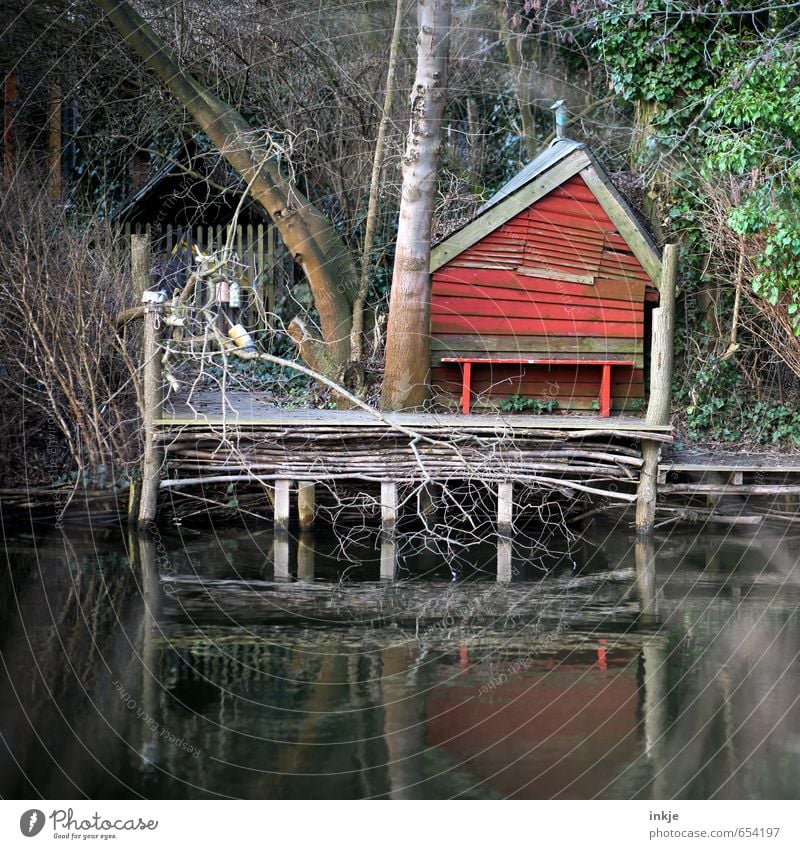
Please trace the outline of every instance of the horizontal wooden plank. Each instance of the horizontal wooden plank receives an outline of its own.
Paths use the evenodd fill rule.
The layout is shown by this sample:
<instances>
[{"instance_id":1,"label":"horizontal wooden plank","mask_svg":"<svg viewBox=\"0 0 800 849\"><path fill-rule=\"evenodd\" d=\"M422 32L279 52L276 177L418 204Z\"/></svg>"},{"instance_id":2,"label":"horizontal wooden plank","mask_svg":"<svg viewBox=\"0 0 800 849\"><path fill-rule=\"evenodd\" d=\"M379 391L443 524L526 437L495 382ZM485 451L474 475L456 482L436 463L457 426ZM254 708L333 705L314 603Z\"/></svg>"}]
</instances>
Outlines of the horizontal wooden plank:
<instances>
[{"instance_id":1,"label":"horizontal wooden plank","mask_svg":"<svg viewBox=\"0 0 800 849\"><path fill-rule=\"evenodd\" d=\"M607 336L621 338L627 337L643 338L643 325L631 322L616 322L597 320L569 320L501 317L481 315L465 316L452 314L446 315L434 312L431 318L431 333L437 335L445 333L458 334L505 334L519 336L537 335L552 337L554 341L564 337L594 337L600 339Z\"/></svg>"},{"instance_id":2,"label":"horizontal wooden plank","mask_svg":"<svg viewBox=\"0 0 800 849\"><path fill-rule=\"evenodd\" d=\"M520 265L517 269L517 273L527 277L531 277L543 280L553 280L574 283L584 286L592 286L594 283L594 275L578 273L571 271L564 271L560 269L529 265L525 265Z\"/></svg>"},{"instance_id":3,"label":"horizontal wooden plank","mask_svg":"<svg viewBox=\"0 0 800 849\"><path fill-rule=\"evenodd\" d=\"M602 261L602 256L601 252L593 253L584 246L580 245L570 245L563 242L555 242L547 243L531 240L526 246L522 259L517 265L528 267L551 267L562 271L576 273L583 275L596 276L600 269Z\"/></svg>"},{"instance_id":4,"label":"horizontal wooden plank","mask_svg":"<svg viewBox=\"0 0 800 849\"><path fill-rule=\"evenodd\" d=\"M486 375L473 377L472 384L474 391L487 391L493 387L498 387L498 391L506 391L503 387L507 388L507 394L526 394L531 395L554 394L564 394L591 395L596 393L600 383L600 373L593 374L587 367L586 373L580 380L574 379L570 380L561 378L538 379L527 375L506 375L493 373ZM612 391L621 396L630 390L639 393L644 384L640 381L630 380L612 384ZM438 373L432 376L431 381L446 388L450 391L457 392L461 387L461 381L457 378L439 376Z\"/></svg>"},{"instance_id":5,"label":"horizontal wooden plank","mask_svg":"<svg viewBox=\"0 0 800 849\"><path fill-rule=\"evenodd\" d=\"M582 201L570 198L555 197L551 194L539 200L535 206L536 212L549 216L553 213L568 216L576 221L586 222L599 225L605 232L613 232L616 228L599 203L594 199L590 201Z\"/></svg>"},{"instance_id":6,"label":"horizontal wooden plank","mask_svg":"<svg viewBox=\"0 0 800 849\"><path fill-rule=\"evenodd\" d=\"M553 291L533 291L526 289L476 284L437 282L432 287L432 300L444 297L475 297L510 302L573 304L577 306L590 306L627 311L641 316L642 312L641 300L637 301L605 298L598 297L594 287L583 288L580 295L565 293L557 289Z\"/></svg>"},{"instance_id":7,"label":"horizontal wooden plank","mask_svg":"<svg viewBox=\"0 0 800 849\"><path fill-rule=\"evenodd\" d=\"M550 364L530 364L490 363L473 363L473 374L476 380L480 375L526 375L534 379L553 379L567 381L573 381L581 376L599 374L602 366L585 364L576 365ZM633 380L643 382L644 372L641 367L626 365L615 365L612 369L612 382L623 383ZM455 379L462 373L462 367L460 363L447 362L434 366L431 373L442 378ZM591 359L586 355L587 360Z\"/></svg>"},{"instance_id":8,"label":"horizontal wooden plank","mask_svg":"<svg viewBox=\"0 0 800 849\"><path fill-rule=\"evenodd\" d=\"M535 220L520 219L519 226L525 226L532 237L551 239L563 239L572 243L582 243L597 249L601 248L606 242L607 232L582 228L574 228L568 223L557 223L546 220L540 220L541 215Z\"/></svg>"},{"instance_id":9,"label":"horizontal wooden plank","mask_svg":"<svg viewBox=\"0 0 800 849\"><path fill-rule=\"evenodd\" d=\"M634 324L643 322L644 316L642 310L628 309L616 309L603 305L586 305L575 303L555 303L538 300L524 300L510 301L489 297L463 297L445 296L437 294L431 299L431 315L446 321L448 316L463 316L495 318L505 318L516 327L519 321L525 319L535 319L574 322L601 322L603 328L609 323L620 322ZM437 320L433 318L433 325L438 324Z\"/></svg>"},{"instance_id":10,"label":"horizontal wooden plank","mask_svg":"<svg viewBox=\"0 0 800 849\"><path fill-rule=\"evenodd\" d=\"M484 351L493 356L498 351L508 352L508 356L521 355L527 351L547 354L594 353L605 355L614 354L642 353L642 343L640 339L629 337L573 337L565 338L531 334L523 336L508 334L442 334L431 335L431 350L440 352L448 351L480 354ZM452 356L460 355L452 352Z\"/></svg>"},{"instance_id":11,"label":"horizontal wooden plank","mask_svg":"<svg viewBox=\"0 0 800 849\"><path fill-rule=\"evenodd\" d=\"M571 231L584 231L591 233L606 235L614 229L612 224L588 218L578 218L572 215L550 211L539 210L538 204L527 211L526 216L531 223L538 224L544 223L549 225L567 228Z\"/></svg>"},{"instance_id":12,"label":"horizontal wooden plank","mask_svg":"<svg viewBox=\"0 0 800 849\"><path fill-rule=\"evenodd\" d=\"M436 272L433 276L433 284L434 292L438 283L486 284L499 288L507 288L532 292L558 292L568 296L574 295L580 297L586 296L589 290L581 284L573 284L566 281L560 281L531 277L515 269L460 268L449 265ZM644 282L603 278L596 278L592 289L600 298L641 303L644 293Z\"/></svg>"}]
</instances>

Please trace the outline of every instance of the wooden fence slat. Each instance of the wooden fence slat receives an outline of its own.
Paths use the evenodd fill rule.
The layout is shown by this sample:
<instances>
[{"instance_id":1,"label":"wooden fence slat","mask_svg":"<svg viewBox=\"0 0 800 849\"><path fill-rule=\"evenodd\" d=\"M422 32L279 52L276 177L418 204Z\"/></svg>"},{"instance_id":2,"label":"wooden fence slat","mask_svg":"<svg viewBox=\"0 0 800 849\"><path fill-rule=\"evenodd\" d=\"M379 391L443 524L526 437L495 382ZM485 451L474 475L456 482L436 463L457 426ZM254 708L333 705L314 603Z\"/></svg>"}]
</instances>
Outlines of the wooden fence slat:
<instances>
[{"instance_id":1,"label":"wooden fence slat","mask_svg":"<svg viewBox=\"0 0 800 849\"><path fill-rule=\"evenodd\" d=\"M267 304L269 313L273 313L275 308L276 286L276 277L275 272L277 264L277 260L275 238L276 231L274 226L269 225L267 229L267 267L265 270L265 281L267 292Z\"/></svg>"}]
</instances>

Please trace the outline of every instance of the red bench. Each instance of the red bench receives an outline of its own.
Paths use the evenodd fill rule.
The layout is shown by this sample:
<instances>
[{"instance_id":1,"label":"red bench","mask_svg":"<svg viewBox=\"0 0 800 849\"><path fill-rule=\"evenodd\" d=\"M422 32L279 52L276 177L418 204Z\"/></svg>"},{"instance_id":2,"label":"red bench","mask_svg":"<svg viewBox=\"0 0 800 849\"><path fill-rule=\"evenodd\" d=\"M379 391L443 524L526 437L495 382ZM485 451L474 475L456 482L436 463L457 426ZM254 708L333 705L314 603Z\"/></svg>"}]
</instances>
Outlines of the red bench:
<instances>
[{"instance_id":1,"label":"red bench","mask_svg":"<svg viewBox=\"0 0 800 849\"><path fill-rule=\"evenodd\" d=\"M573 359L555 359L539 358L533 359L513 358L451 357L442 357L441 363L456 363L462 366L462 386L461 401L462 411L465 415L470 413L472 366L485 364L500 365L538 365L550 367L560 365L588 366L601 367L600 396L599 400L600 416L609 418L611 406L611 371L613 366L625 366L630 367L635 365L634 361L629 360Z\"/></svg>"}]
</instances>

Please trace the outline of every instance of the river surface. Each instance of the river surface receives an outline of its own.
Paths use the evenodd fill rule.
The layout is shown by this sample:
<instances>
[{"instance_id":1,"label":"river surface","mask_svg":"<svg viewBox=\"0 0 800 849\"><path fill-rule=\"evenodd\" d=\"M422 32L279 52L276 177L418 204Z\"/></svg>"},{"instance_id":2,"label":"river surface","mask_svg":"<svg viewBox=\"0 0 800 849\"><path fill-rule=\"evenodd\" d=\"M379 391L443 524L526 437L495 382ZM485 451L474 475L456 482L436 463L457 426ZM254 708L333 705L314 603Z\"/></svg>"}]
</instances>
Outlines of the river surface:
<instances>
[{"instance_id":1,"label":"river surface","mask_svg":"<svg viewBox=\"0 0 800 849\"><path fill-rule=\"evenodd\" d=\"M0 596L0 796L7 798L578 798L796 798L800 783L800 572L797 541L772 530L718 533L699 527L671 531L644 545L623 526L597 526L578 538L480 545L463 551L454 540L445 549L413 534L382 545L375 536L339 542L322 533L296 540L276 539L262 529L223 526L200 532L180 528L139 539L114 529L23 529L5 524Z\"/></svg>"}]
</instances>

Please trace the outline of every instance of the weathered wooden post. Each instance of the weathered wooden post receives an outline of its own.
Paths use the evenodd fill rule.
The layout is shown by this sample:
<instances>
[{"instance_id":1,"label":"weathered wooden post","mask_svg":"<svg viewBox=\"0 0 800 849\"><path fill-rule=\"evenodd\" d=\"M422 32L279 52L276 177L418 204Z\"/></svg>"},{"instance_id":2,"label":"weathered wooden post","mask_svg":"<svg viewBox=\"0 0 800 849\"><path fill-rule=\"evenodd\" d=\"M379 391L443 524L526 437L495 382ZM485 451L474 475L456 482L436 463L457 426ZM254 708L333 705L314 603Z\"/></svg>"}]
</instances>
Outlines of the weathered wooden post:
<instances>
[{"instance_id":1,"label":"weathered wooden post","mask_svg":"<svg viewBox=\"0 0 800 849\"><path fill-rule=\"evenodd\" d=\"M507 537L511 535L513 526L513 482L503 482L498 485L497 526L498 535L502 537Z\"/></svg>"},{"instance_id":2,"label":"weathered wooden post","mask_svg":"<svg viewBox=\"0 0 800 849\"><path fill-rule=\"evenodd\" d=\"M392 536L396 528L398 509L398 487L396 482L392 481L383 481L381 484L381 508L382 530L383 534L387 536Z\"/></svg>"},{"instance_id":3,"label":"weathered wooden post","mask_svg":"<svg viewBox=\"0 0 800 849\"><path fill-rule=\"evenodd\" d=\"M288 532L290 516L290 480L276 480L274 491L274 530L276 534Z\"/></svg>"},{"instance_id":4,"label":"weathered wooden post","mask_svg":"<svg viewBox=\"0 0 800 849\"><path fill-rule=\"evenodd\" d=\"M312 481L300 481L298 484L298 494L297 498L298 506L298 520L301 531L309 529L314 526L316 509L315 504L315 483Z\"/></svg>"},{"instance_id":5,"label":"weathered wooden post","mask_svg":"<svg viewBox=\"0 0 800 849\"><path fill-rule=\"evenodd\" d=\"M130 253L132 284L132 290L137 303L142 303L143 292L147 289L149 280L149 238L142 235L131 235ZM142 479L133 477L129 485L128 520L133 527L139 523L139 512L141 508ZM140 335L137 340L137 348L142 356L142 363L147 363L147 358L143 351L142 337ZM146 436L148 427L143 409L142 413ZM142 387L141 396L144 402L144 392Z\"/></svg>"},{"instance_id":6,"label":"weathered wooden post","mask_svg":"<svg viewBox=\"0 0 800 849\"><path fill-rule=\"evenodd\" d=\"M161 326L162 306L157 303L146 303L144 309L144 328L142 396L142 417L144 432L144 449L141 492L138 517L138 523L141 527L154 521L157 513L158 492L160 484L162 460L161 451L157 443L154 422L160 417L163 401L161 359L159 336Z\"/></svg>"},{"instance_id":7,"label":"weathered wooden post","mask_svg":"<svg viewBox=\"0 0 800 849\"><path fill-rule=\"evenodd\" d=\"M650 374L650 393L646 417L646 424L667 426L670 421L673 360L675 297L678 249L675 244L666 245L663 252L659 307L653 310ZM636 530L640 533L651 533L654 526L657 501L657 477L661 443L653 440L642 440L643 464L640 471L637 495L636 518Z\"/></svg>"}]
</instances>

